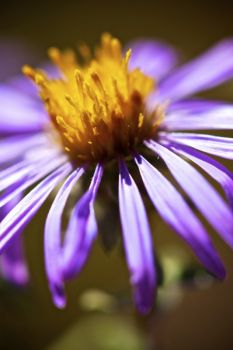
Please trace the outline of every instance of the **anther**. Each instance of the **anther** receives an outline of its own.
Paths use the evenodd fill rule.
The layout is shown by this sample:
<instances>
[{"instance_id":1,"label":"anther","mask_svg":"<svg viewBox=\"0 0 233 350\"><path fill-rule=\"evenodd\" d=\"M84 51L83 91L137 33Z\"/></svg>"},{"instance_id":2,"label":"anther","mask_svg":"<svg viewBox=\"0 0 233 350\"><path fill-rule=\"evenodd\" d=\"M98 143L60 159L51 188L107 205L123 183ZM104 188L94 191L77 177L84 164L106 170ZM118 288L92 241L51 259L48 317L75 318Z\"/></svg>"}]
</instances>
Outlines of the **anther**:
<instances>
[{"instance_id":1,"label":"anther","mask_svg":"<svg viewBox=\"0 0 233 350\"><path fill-rule=\"evenodd\" d=\"M72 97L69 95L65 95L65 98L70 105L76 109L77 109L77 105L74 101Z\"/></svg>"},{"instance_id":2,"label":"anther","mask_svg":"<svg viewBox=\"0 0 233 350\"><path fill-rule=\"evenodd\" d=\"M22 68L22 70L23 74L30 78L30 79L35 80L35 70L33 69L28 65L24 65Z\"/></svg>"},{"instance_id":3,"label":"anther","mask_svg":"<svg viewBox=\"0 0 233 350\"><path fill-rule=\"evenodd\" d=\"M114 39L111 40L111 44L113 56L120 61L122 56L121 52L122 52L121 44L119 40L114 38Z\"/></svg>"},{"instance_id":4,"label":"anther","mask_svg":"<svg viewBox=\"0 0 233 350\"><path fill-rule=\"evenodd\" d=\"M95 83L101 93L105 98L106 96L106 92L102 84L101 80L99 76L96 72L92 72L94 73L91 73L91 77Z\"/></svg>"},{"instance_id":5,"label":"anther","mask_svg":"<svg viewBox=\"0 0 233 350\"><path fill-rule=\"evenodd\" d=\"M61 54L60 50L54 47L52 47L48 49L48 55L50 59L54 62L54 64L60 65L61 61Z\"/></svg>"}]
</instances>

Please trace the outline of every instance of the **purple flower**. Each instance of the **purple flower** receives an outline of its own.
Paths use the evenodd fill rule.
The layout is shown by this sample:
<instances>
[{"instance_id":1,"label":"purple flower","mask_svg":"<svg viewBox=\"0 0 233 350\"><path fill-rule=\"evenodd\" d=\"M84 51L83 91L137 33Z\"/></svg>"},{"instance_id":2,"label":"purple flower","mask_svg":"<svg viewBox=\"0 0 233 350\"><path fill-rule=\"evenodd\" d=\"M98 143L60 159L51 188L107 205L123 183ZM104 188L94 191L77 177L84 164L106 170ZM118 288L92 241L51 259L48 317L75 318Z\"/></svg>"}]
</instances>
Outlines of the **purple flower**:
<instances>
[{"instance_id":1,"label":"purple flower","mask_svg":"<svg viewBox=\"0 0 233 350\"><path fill-rule=\"evenodd\" d=\"M56 187L60 185L47 217L45 227L45 255L47 276L54 303L59 307L64 307L66 302L64 288L65 282L77 275L85 264L98 231L94 205L99 196L104 196L104 184L116 186L114 175L119 168L119 180L118 189L120 218L124 245L136 306L140 312L146 313L152 308L156 286L156 274L150 227L141 195L132 175L135 171L140 173L146 192L157 211L167 224L185 240L208 271L221 280L225 277L224 267L202 223L173 184L157 169L161 159L176 181L202 215L229 245L233 247L233 174L208 154L233 160L233 138L193 133L197 130L233 129L233 105L229 103L199 99L190 99L191 95L215 86L233 77L233 40L228 40L221 42L198 58L176 69L177 53L165 44L149 40L130 43L131 50L123 54L119 40L105 34L93 57L88 47L83 45L79 48L82 65L72 51L61 52L54 48L49 51L51 59L60 72L60 77L49 68L49 76L44 71L25 66L23 71L38 87L42 104L30 82L23 79L0 85L0 133L4 136L1 140L0 159L2 170L0 174L0 207L10 206L18 195L22 197L2 220L0 231L0 252L4 251L19 239L21 232ZM62 226L62 217L71 193L79 199L72 209L63 239ZM226 201L196 168L205 172L224 188ZM103 179L106 170L111 175ZM33 186L25 196L21 194ZM147 159L153 159L153 166Z\"/></svg>"}]
</instances>

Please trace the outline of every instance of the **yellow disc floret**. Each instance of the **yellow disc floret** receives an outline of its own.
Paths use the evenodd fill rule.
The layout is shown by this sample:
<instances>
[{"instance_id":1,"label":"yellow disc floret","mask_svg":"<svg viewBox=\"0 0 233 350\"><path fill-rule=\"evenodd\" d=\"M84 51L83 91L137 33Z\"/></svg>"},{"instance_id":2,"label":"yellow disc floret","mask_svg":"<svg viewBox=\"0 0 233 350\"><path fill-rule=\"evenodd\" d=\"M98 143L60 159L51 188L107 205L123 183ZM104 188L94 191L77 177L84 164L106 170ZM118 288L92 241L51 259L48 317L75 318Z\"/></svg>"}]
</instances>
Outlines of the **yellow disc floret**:
<instances>
[{"instance_id":1,"label":"yellow disc floret","mask_svg":"<svg viewBox=\"0 0 233 350\"><path fill-rule=\"evenodd\" d=\"M55 48L49 49L49 55L54 64L58 67L62 74L60 79L50 79L42 70L35 70L27 66L23 68L24 73L32 79L39 87L40 93L52 122L60 136L61 143L72 159L79 163L105 161L120 155L128 155L139 144L145 139L154 135L163 115L163 108L159 107L148 115L145 104L146 99L156 86L154 80L144 74L138 69L129 70L130 49L123 56L120 41L105 33L101 40L101 45L96 49L93 58L89 49L86 45L80 45L79 50L82 63L79 62L74 52L69 50L62 52Z\"/></svg>"}]
</instances>

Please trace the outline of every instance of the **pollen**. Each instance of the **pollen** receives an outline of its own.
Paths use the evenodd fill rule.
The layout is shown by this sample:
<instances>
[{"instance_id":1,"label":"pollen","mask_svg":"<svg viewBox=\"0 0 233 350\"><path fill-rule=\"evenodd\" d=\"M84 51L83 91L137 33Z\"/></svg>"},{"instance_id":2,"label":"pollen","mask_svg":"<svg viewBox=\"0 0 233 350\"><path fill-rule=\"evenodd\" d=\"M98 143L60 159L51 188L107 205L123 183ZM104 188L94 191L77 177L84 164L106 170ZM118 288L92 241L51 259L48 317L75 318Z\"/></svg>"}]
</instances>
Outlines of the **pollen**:
<instances>
[{"instance_id":1,"label":"pollen","mask_svg":"<svg viewBox=\"0 0 233 350\"><path fill-rule=\"evenodd\" d=\"M33 80L38 87L40 95L45 105L52 124L58 135L64 150L76 163L95 163L101 161L107 161L119 156L127 156L139 146L144 140L154 136L163 117L164 109L159 106L153 111L148 112L146 108L146 101L151 92L155 90L155 81L138 69L129 70L129 62L133 53L129 50L123 53L120 41L109 34L102 34L100 45L96 48L93 54L87 45L80 44L77 55L73 50L60 51L56 48L49 48L49 56L55 66L57 66L62 76L58 79L51 79L44 71L26 66L22 67L24 74Z\"/></svg>"}]
</instances>

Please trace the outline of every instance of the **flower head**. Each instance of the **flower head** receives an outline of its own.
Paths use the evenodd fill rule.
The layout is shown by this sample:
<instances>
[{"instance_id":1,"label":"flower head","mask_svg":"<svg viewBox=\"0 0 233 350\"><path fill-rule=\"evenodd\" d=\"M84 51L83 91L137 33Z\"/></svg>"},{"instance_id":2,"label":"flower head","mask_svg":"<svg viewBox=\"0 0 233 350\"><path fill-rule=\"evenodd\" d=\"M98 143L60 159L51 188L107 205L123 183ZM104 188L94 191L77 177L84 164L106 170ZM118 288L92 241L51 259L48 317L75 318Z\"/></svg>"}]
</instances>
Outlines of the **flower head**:
<instances>
[{"instance_id":1,"label":"flower head","mask_svg":"<svg viewBox=\"0 0 233 350\"><path fill-rule=\"evenodd\" d=\"M132 175L134 170L129 171L128 162L134 162L141 176L146 192L160 216L190 245L196 255L209 272L221 279L225 276L224 267L202 223L176 188L161 172L157 166L159 157L170 171L176 181L204 217L229 245L233 247L233 174L216 160L205 153L232 159L233 139L183 131L225 129L230 131L233 127L233 106L229 103L186 98L192 94L219 84L233 76L233 44L231 40L222 42L205 54L180 68L174 69L177 54L167 45L152 41L140 41L132 44L130 50L122 50L120 41L105 33L93 55L87 45L80 45L79 57L72 51L61 52L55 48L49 49L49 56L60 72L59 76L49 69L49 73L26 66L22 70L37 85L42 102L34 94L29 86L22 80L1 85L0 108L0 132L6 137L0 142L7 152L0 151L0 163L3 169L0 175L0 187L3 192L0 198L0 207L4 207L25 190L38 183L3 219L0 230L0 251L4 251L19 234L58 184L62 183L50 208L45 225L45 255L47 275L54 302L59 308L65 305L64 281L76 276L84 266L98 231L94 205L101 193L100 186L106 166L115 169L114 163L118 163L119 175L118 189L120 218L124 245L137 308L144 313L152 308L157 281L150 227L142 198ZM62 215L69 197L81 177L89 180L90 171L94 174L86 190L86 181L82 183L83 192L71 212L65 234L62 240ZM220 195L215 189L191 163L202 169L222 186L229 204ZM148 154L154 158L153 166L146 158ZM105 179L115 186L114 179Z\"/></svg>"},{"instance_id":2,"label":"flower head","mask_svg":"<svg viewBox=\"0 0 233 350\"><path fill-rule=\"evenodd\" d=\"M101 46L96 49L94 58L92 58L88 48L81 46L80 50L84 64L80 66L74 51L61 52L55 48L49 49L49 54L53 62L62 72L62 76L58 79L52 79L39 70L35 70L27 66L23 69L25 74L31 78L39 87L41 97L44 102L52 123L59 134L61 142L65 150L77 164L93 163L113 159L120 155L127 155L140 143L145 139L155 136L156 130L164 110L159 105L149 115L146 109L146 98L155 88L155 81L137 68L129 70L129 62L132 50L128 50L123 56L120 42L108 34L102 35Z\"/></svg>"}]
</instances>

